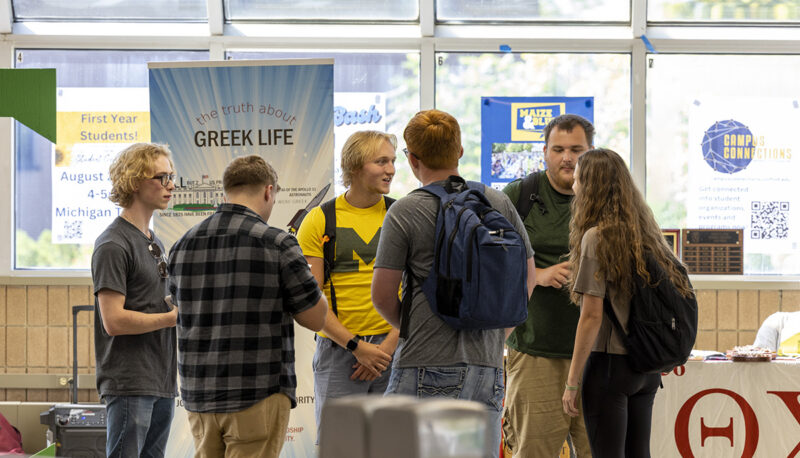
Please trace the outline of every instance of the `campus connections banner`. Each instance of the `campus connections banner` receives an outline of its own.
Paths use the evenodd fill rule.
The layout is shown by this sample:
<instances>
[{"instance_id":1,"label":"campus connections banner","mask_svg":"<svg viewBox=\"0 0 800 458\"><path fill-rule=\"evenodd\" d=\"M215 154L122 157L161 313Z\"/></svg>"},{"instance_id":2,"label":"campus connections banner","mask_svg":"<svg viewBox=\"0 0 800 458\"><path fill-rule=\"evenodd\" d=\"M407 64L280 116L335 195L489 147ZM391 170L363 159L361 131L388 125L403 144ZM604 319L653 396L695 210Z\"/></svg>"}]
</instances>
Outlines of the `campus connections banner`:
<instances>
[{"instance_id":1,"label":"campus connections banner","mask_svg":"<svg viewBox=\"0 0 800 458\"><path fill-rule=\"evenodd\" d=\"M260 155L276 169L281 190L269 221L270 225L285 229L295 213L304 207L333 182L333 59L312 60L149 63L151 141L168 144L172 152L177 177L170 208L157 213L154 224L156 233L168 248L191 227L213 213L222 200L222 174L227 164L236 157L254 154ZM295 338L298 407L292 410L282 457L302 457L315 455L314 393L311 366L314 345L313 334L298 326ZM193 456L193 444L185 411L178 400L167 456Z\"/></svg>"},{"instance_id":2,"label":"campus connections banner","mask_svg":"<svg viewBox=\"0 0 800 458\"><path fill-rule=\"evenodd\" d=\"M800 162L795 154L800 147L796 133L791 127L800 122L800 104L791 98L749 97L705 97L697 98L689 108L689 140L688 182L686 210L686 228L744 229L744 274L800 274L800 249L797 230L800 215L797 211L797 178L800 173Z\"/></svg>"},{"instance_id":3,"label":"campus connections banner","mask_svg":"<svg viewBox=\"0 0 800 458\"><path fill-rule=\"evenodd\" d=\"M481 182L501 190L507 183L533 172L545 169L543 149L544 145L544 129L551 119L560 115L569 113L579 115L593 122L593 97L481 97Z\"/></svg>"}]
</instances>

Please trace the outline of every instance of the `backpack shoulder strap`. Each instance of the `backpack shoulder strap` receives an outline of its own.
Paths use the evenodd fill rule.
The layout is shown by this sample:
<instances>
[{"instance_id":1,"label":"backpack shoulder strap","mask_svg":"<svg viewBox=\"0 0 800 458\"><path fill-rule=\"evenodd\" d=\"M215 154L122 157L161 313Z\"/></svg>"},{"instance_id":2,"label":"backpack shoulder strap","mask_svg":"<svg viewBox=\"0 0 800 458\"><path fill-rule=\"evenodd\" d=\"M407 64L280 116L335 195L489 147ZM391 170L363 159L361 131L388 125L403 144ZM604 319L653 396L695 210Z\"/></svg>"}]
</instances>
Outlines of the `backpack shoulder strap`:
<instances>
[{"instance_id":1,"label":"backpack shoulder strap","mask_svg":"<svg viewBox=\"0 0 800 458\"><path fill-rule=\"evenodd\" d=\"M533 206L534 202L541 201L538 193L540 178L540 172L533 172L522 179L519 196L515 206L520 216L521 220L525 220Z\"/></svg>"},{"instance_id":2,"label":"backpack shoulder strap","mask_svg":"<svg viewBox=\"0 0 800 458\"><path fill-rule=\"evenodd\" d=\"M406 266L406 284L402 294L401 307L401 319L400 324L399 337L404 339L408 337L408 329L410 317L410 310L413 298L413 275L411 272L410 267Z\"/></svg>"},{"instance_id":3,"label":"backpack shoulder strap","mask_svg":"<svg viewBox=\"0 0 800 458\"><path fill-rule=\"evenodd\" d=\"M603 300L604 304L604 312L611 322L616 331L622 336L626 335L618 318L615 312L611 303L610 298L607 292Z\"/></svg>"},{"instance_id":4,"label":"backpack shoulder strap","mask_svg":"<svg viewBox=\"0 0 800 458\"><path fill-rule=\"evenodd\" d=\"M485 190L485 186L482 182L465 181L462 177L455 175L451 175L444 183L436 182L417 189L417 190L427 192L436 196L443 202L453 199L457 195L468 190L477 190L484 194Z\"/></svg>"},{"instance_id":5,"label":"backpack shoulder strap","mask_svg":"<svg viewBox=\"0 0 800 458\"><path fill-rule=\"evenodd\" d=\"M331 280L331 276L335 255L336 221L335 203L337 198L335 197L320 205L322 211L325 218L325 228L323 236L323 265L324 273L323 278L324 283L330 283L331 307L334 314L338 316L338 311L336 303L335 291Z\"/></svg>"},{"instance_id":6,"label":"backpack shoulder strap","mask_svg":"<svg viewBox=\"0 0 800 458\"><path fill-rule=\"evenodd\" d=\"M609 294L607 289L604 299L604 312L612 323L613 327L623 338L627 336L615 312L611 303ZM647 283L644 278L640 276L636 270L635 262L632 271L634 278L634 286L632 290L632 295L630 300L631 306L629 316L633 316L633 300L639 287L648 287ZM650 254L645 254L647 262L647 268L648 272L651 276L651 281L653 275L658 275L650 264L650 262L655 262L655 259Z\"/></svg>"},{"instance_id":7,"label":"backpack shoulder strap","mask_svg":"<svg viewBox=\"0 0 800 458\"><path fill-rule=\"evenodd\" d=\"M437 197L441 200L447 198L448 194L449 194L445 188L445 187L440 184L431 184L424 186L417 189L419 191L423 191L433 195Z\"/></svg>"}]
</instances>

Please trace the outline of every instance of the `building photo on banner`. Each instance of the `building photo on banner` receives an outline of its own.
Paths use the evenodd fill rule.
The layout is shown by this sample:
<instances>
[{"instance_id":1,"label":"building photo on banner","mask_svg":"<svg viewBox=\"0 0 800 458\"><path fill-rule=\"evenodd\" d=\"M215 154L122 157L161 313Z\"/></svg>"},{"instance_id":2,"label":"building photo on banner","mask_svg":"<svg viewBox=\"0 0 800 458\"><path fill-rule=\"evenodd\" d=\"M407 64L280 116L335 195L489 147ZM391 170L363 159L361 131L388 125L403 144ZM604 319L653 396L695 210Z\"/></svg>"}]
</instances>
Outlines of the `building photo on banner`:
<instances>
[{"instance_id":1,"label":"building photo on banner","mask_svg":"<svg viewBox=\"0 0 800 458\"><path fill-rule=\"evenodd\" d=\"M222 200L222 174L228 163L235 158L253 154L261 156L276 169L280 189L268 224L285 230L296 211L304 208L333 182L333 61L329 59L283 61L236 61L150 64L150 109L152 124L152 141L170 145L175 166L175 201L170 208L156 213L154 229L166 246L170 246L190 228L213 213ZM282 457L303 457L314 455L315 427L311 362L315 342L311 332L295 325L295 368L298 384L296 393L298 406L291 411ZM166 456L193 456L194 446L185 408L177 408L175 414Z\"/></svg>"},{"instance_id":2,"label":"building photo on banner","mask_svg":"<svg viewBox=\"0 0 800 458\"><path fill-rule=\"evenodd\" d=\"M507 183L523 177L532 172L544 170L545 166L543 148L545 144L544 129L553 118L567 113L579 115L592 122L594 121L594 97L481 97L481 181L497 189L503 189Z\"/></svg>"},{"instance_id":3,"label":"building photo on banner","mask_svg":"<svg viewBox=\"0 0 800 458\"><path fill-rule=\"evenodd\" d=\"M800 174L800 162L796 156L798 141L796 132L783 126L800 124L800 108L797 101L786 98L726 97L698 97L689 109L690 158L688 164L688 183L686 228L743 229L744 272L780 273L800 271L800 247L797 242L797 232L800 216L798 209L798 193L795 181ZM786 124L774 123L774 119L782 119Z\"/></svg>"}]
</instances>

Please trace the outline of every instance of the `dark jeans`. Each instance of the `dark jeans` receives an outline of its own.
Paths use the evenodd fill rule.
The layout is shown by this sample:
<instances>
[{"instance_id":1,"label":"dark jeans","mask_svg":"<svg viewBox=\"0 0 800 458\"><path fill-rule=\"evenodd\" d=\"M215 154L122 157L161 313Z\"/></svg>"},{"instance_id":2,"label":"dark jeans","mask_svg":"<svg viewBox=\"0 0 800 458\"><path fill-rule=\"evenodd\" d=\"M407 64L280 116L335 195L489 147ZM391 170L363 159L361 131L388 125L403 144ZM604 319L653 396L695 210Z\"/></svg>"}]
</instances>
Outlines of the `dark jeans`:
<instances>
[{"instance_id":1,"label":"dark jeans","mask_svg":"<svg viewBox=\"0 0 800 458\"><path fill-rule=\"evenodd\" d=\"M164 457L165 450L174 410L174 398L165 398L149 396L112 396L108 395L103 397L107 407L107 434L106 453L107 457L122 457L126 458L145 457Z\"/></svg>"},{"instance_id":2,"label":"dark jeans","mask_svg":"<svg viewBox=\"0 0 800 458\"><path fill-rule=\"evenodd\" d=\"M589 357L584 372L582 387L582 404L587 433L593 458L645 458L650 457L650 438L653 401L660 384L660 374L646 374L634 372L627 363L626 356L596 352L592 352Z\"/></svg>"}]
</instances>

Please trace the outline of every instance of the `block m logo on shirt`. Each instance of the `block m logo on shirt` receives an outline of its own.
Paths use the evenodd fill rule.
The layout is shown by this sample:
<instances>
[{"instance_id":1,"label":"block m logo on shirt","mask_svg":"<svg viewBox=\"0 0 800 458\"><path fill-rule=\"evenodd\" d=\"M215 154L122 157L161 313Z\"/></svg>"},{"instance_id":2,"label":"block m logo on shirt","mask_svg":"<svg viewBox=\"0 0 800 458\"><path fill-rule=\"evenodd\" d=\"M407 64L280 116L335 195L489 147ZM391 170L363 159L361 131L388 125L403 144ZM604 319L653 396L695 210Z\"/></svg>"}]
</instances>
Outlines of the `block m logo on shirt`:
<instances>
[{"instance_id":1,"label":"block m logo on shirt","mask_svg":"<svg viewBox=\"0 0 800 458\"><path fill-rule=\"evenodd\" d=\"M336 227L336 241L335 246L336 250L335 261L331 272L359 272L359 259L355 258L356 255L364 264L368 266L374 262L381 231L380 227L368 243L362 239L353 228L345 227Z\"/></svg>"}]
</instances>

